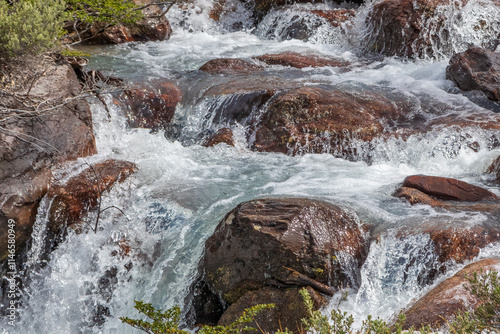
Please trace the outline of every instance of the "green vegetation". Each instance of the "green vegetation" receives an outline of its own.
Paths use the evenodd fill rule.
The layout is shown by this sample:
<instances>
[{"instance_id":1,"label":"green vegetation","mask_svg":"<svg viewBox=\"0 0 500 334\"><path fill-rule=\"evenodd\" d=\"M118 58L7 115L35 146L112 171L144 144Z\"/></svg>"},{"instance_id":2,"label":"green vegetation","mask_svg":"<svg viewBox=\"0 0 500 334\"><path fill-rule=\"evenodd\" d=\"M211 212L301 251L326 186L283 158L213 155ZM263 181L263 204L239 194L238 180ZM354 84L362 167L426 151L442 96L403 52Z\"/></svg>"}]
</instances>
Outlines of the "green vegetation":
<instances>
[{"instance_id":1,"label":"green vegetation","mask_svg":"<svg viewBox=\"0 0 500 334\"><path fill-rule=\"evenodd\" d=\"M104 23L110 25L114 25L120 23L129 24L134 23L143 18L142 12L135 10L138 6L133 2L129 0L124 1L120 0L67 0L69 11L73 20L88 24Z\"/></svg>"},{"instance_id":2,"label":"green vegetation","mask_svg":"<svg viewBox=\"0 0 500 334\"><path fill-rule=\"evenodd\" d=\"M500 333L500 277L497 271L491 271L486 273L475 273L469 280L471 284L471 293L479 299L480 306L472 313L466 312L457 314L455 320L451 323L447 323L449 332L454 334L485 333ZM404 314L400 314L397 322L392 327L379 318L373 319L370 315L362 324L361 329L357 330L352 328L354 321L353 316L334 308L329 317L314 309L312 299L306 289L299 291L303 297L309 315L308 319L302 319L305 326L303 334L307 332L317 334L391 334L414 333L427 334L432 333L430 326L424 326L417 330L413 329L403 330L405 319ZM155 309L149 304L136 301L135 308L156 322L162 323L164 327L153 327L153 324L140 320L132 320L128 318L120 318L123 322L152 334L167 333L178 333L183 334L188 332L178 329L180 316L180 309L177 305L163 313ZM197 334L233 334L258 330L243 325L252 322L257 314L269 308L276 307L272 304L263 304L245 310L241 317L228 326L203 326ZM274 334L290 334L291 332L285 329ZM155 332L153 328L160 328Z\"/></svg>"},{"instance_id":3,"label":"green vegetation","mask_svg":"<svg viewBox=\"0 0 500 334\"><path fill-rule=\"evenodd\" d=\"M66 17L65 12L66 5L64 0L24 0L14 1L11 6L4 0L0 0L0 57L7 58L28 54L38 54L43 52L56 46L62 33L63 23Z\"/></svg>"},{"instance_id":4,"label":"green vegetation","mask_svg":"<svg viewBox=\"0 0 500 334\"><path fill-rule=\"evenodd\" d=\"M125 317L118 318L123 322L151 334L162 334L166 333L181 334L189 334L189 332L179 329L181 312L179 306L175 306L164 312L154 308L151 304L140 301L135 301L134 309L136 309L154 322L137 319L132 319ZM256 330L252 327L244 326L253 320L256 315L266 309L275 307L275 304L261 304L256 306L246 309L240 317L228 326L203 326L198 332L198 334L234 334Z\"/></svg>"},{"instance_id":5,"label":"green vegetation","mask_svg":"<svg viewBox=\"0 0 500 334\"><path fill-rule=\"evenodd\" d=\"M62 28L67 21L66 28L78 36L76 43L83 41L82 34L94 34L99 32L103 29L120 23L127 24L132 24L142 19L143 15L138 6L131 0L20 0L12 1L0 0L0 58L8 59L18 56L40 54L54 49L60 45L60 39L67 33Z\"/></svg>"}]
</instances>

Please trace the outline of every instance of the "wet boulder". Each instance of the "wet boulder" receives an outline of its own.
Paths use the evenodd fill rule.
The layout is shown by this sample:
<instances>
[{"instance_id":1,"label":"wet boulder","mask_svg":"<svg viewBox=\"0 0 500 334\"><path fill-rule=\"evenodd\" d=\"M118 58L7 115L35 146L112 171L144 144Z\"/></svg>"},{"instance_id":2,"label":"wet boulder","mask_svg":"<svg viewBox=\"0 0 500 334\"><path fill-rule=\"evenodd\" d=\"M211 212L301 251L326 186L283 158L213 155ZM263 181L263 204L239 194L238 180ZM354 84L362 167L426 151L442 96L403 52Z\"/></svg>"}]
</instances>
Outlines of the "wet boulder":
<instances>
[{"instance_id":1,"label":"wet boulder","mask_svg":"<svg viewBox=\"0 0 500 334\"><path fill-rule=\"evenodd\" d=\"M224 143L230 146L234 146L234 144L233 133L231 129L227 128L224 128L220 129L214 134L208 138L207 139L203 145L203 146L210 147L223 143Z\"/></svg>"},{"instance_id":2,"label":"wet boulder","mask_svg":"<svg viewBox=\"0 0 500 334\"><path fill-rule=\"evenodd\" d=\"M477 257L482 249L500 240L500 229L495 221L486 221L473 223L466 218L462 219L451 216L439 216L435 217L409 219L400 223L395 237L401 242L414 245L416 238L422 247L412 253L411 259L408 263L405 272L415 265L419 267L412 269L419 285L424 286L431 284L441 275L454 266L470 261Z\"/></svg>"},{"instance_id":3,"label":"wet boulder","mask_svg":"<svg viewBox=\"0 0 500 334\"><path fill-rule=\"evenodd\" d=\"M115 160L108 160L101 163L94 164L89 166L84 165L84 169L72 176L63 179L55 183L48 192L48 196L52 199L49 216L50 220L49 228L54 233L58 232L65 227L80 223L82 218L90 211L99 205L100 199L116 182L121 183L137 169L136 165L130 162Z\"/></svg>"},{"instance_id":4,"label":"wet boulder","mask_svg":"<svg viewBox=\"0 0 500 334\"><path fill-rule=\"evenodd\" d=\"M262 71L263 67L243 59L233 58L220 58L211 60L204 64L200 69L201 71L212 74L235 73L244 73L256 71Z\"/></svg>"},{"instance_id":5,"label":"wet boulder","mask_svg":"<svg viewBox=\"0 0 500 334\"><path fill-rule=\"evenodd\" d=\"M403 183L403 187L412 188L419 190L426 194L430 195L436 198L445 200L464 201L474 202L477 201L498 199L498 197L493 193L484 188L472 185L462 181L450 178L420 175L413 175L406 178Z\"/></svg>"},{"instance_id":6,"label":"wet boulder","mask_svg":"<svg viewBox=\"0 0 500 334\"><path fill-rule=\"evenodd\" d=\"M273 333L286 328L295 333L304 333L300 330L304 326L301 319L308 318L310 315L305 306L304 301L299 288L290 288L282 289L266 287L256 291L249 291L242 296L238 301L229 306L220 319L218 325L228 326L242 315L245 309L261 304L266 304L271 303L275 304L275 308L265 310L256 316L253 322L245 324L252 327L261 329L265 333ZM309 287L304 288L312 298L314 309L318 309L326 305L326 298L321 295L313 289Z\"/></svg>"},{"instance_id":7,"label":"wet boulder","mask_svg":"<svg viewBox=\"0 0 500 334\"><path fill-rule=\"evenodd\" d=\"M162 82L157 84L154 88L143 86L137 86L127 90L119 96L118 100L114 100L119 104L123 103L125 108L130 127L148 128L154 131L166 128L174 116L177 105L182 100L182 93L179 87L174 82Z\"/></svg>"},{"instance_id":8,"label":"wet boulder","mask_svg":"<svg viewBox=\"0 0 500 334\"><path fill-rule=\"evenodd\" d=\"M485 93L488 98L494 101L500 101L500 83L498 78L500 77L500 53L480 48L471 48L464 52L456 54L450 59L449 65L446 70L446 78L456 83L459 88L465 91L479 90Z\"/></svg>"},{"instance_id":9,"label":"wet boulder","mask_svg":"<svg viewBox=\"0 0 500 334\"><path fill-rule=\"evenodd\" d=\"M256 59L269 65L276 65L287 66L301 69L308 67L344 67L350 64L346 62L341 60L339 60L320 55L312 54L309 55L292 52L284 52L279 54L267 54L260 56L256 57Z\"/></svg>"},{"instance_id":10,"label":"wet boulder","mask_svg":"<svg viewBox=\"0 0 500 334\"><path fill-rule=\"evenodd\" d=\"M296 198L281 199L277 198L269 198L241 203L222 220L213 235L207 240L202 265L205 280L213 291L227 304L232 304L248 291L259 289L266 286L285 286L293 281L294 286L298 282L291 273L297 272L321 284L337 288L341 285L355 287L360 284L359 271L367 256L368 242L364 229L355 215L334 205L320 201Z\"/></svg>"},{"instance_id":11,"label":"wet boulder","mask_svg":"<svg viewBox=\"0 0 500 334\"><path fill-rule=\"evenodd\" d=\"M0 185L0 216L15 220L16 246L19 250L30 237L40 200L47 192L53 177L51 170L53 166L80 157L91 155L97 152L92 127L92 120L89 106L83 97L79 98L81 90L80 84L71 66L46 57L24 60L25 63L15 63L15 68L10 69L4 79L11 81L15 85L4 89L8 94L1 96L3 108L10 109L9 117L4 118L1 125L4 130L0 134ZM5 257L7 248L7 237L0 241L0 260ZM1 220L0 225L0 234L7 235L7 225ZM37 77L32 76L36 73Z\"/></svg>"},{"instance_id":12,"label":"wet boulder","mask_svg":"<svg viewBox=\"0 0 500 334\"><path fill-rule=\"evenodd\" d=\"M364 91L360 94L354 90L317 87L301 87L276 96L268 104L267 110L256 127L254 149L258 151L271 152L280 152L293 155L307 153L330 153L338 156L349 157L356 155L356 147L351 146L353 142L360 141L367 142L387 132L390 127L398 123L400 127L404 127L406 111L404 107L391 99L374 91Z\"/></svg>"},{"instance_id":13,"label":"wet boulder","mask_svg":"<svg viewBox=\"0 0 500 334\"><path fill-rule=\"evenodd\" d=\"M383 0L373 5L365 20L367 34L363 37L362 42L368 51L379 52L388 56L415 57L435 57L437 52L451 55L456 48L457 39L459 34L456 27L465 19L460 13L472 10L466 7L468 0L454 2L447 0ZM489 22L480 15L466 17L469 24L475 23L474 28L470 28L481 32L480 39L473 42L485 47L492 45L497 33L496 32L496 21ZM492 2L490 6L498 6L497 2Z\"/></svg>"},{"instance_id":14,"label":"wet boulder","mask_svg":"<svg viewBox=\"0 0 500 334\"><path fill-rule=\"evenodd\" d=\"M479 300L470 292L470 283L467 278L472 276L474 272L490 270L500 270L500 260L496 258L490 258L473 263L467 266L456 274L442 282L404 311L406 318L403 329L408 329L413 326L415 328L419 328L423 325L439 326L443 325L446 321L453 318L456 312L472 311L477 308Z\"/></svg>"}]
</instances>

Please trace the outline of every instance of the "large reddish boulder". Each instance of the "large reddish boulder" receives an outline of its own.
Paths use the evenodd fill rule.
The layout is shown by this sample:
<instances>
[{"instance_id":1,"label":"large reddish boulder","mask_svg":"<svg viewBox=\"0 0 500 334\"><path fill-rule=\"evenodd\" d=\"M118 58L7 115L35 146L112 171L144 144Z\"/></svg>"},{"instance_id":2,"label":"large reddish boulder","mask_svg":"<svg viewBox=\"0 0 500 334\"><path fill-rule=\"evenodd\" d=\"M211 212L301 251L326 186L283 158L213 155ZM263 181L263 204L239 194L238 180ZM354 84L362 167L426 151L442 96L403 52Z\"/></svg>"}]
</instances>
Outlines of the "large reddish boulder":
<instances>
[{"instance_id":1,"label":"large reddish boulder","mask_svg":"<svg viewBox=\"0 0 500 334\"><path fill-rule=\"evenodd\" d=\"M452 319L457 312L471 311L477 308L479 300L470 292L470 284L467 278L472 276L474 272L490 270L500 270L500 260L495 258L478 261L467 266L452 277L444 281L437 286L424 296L418 300L405 311L406 319L404 325L404 329L409 329L410 327L419 328L423 325L429 325L437 327L443 325L447 320Z\"/></svg>"},{"instance_id":2,"label":"large reddish boulder","mask_svg":"<svg viewBox=\"0 0 500 334\"><path fill-rule=\"evenodd\" d=\"M500 78L500 53L480 48L471 48L464 52L456 54L450 59L449 65L446 70L446 78L456 83L459 88L465 91L475 90L479 90L485 93L488 98L495 101L500 101L500 83L498 78Z\"/></svg>"},{"instance_id":3,"label":"large reddish boulder","mask_svg":"<svg viewBox=\"0 0 500 334\"><path fill-rule=\"evenodd\" d=\"M256 71L262 71L263 67L242 59L234 58L217 58L209 61L202 66L200 70L211 74L232 73L244 73Z\"/></svg>"},{"instance_id":4,"label":"large reddish boulder","mask_svg":"<svg viewBox=\"0 0 500 334\"><path fill-rule=\"evenodd\" d=\"M107 192L117 182L122 182L138 168L132 162L113 160L106 161L89 166L79 173L69 178L68 180L64 179L54 184L48 192L48 196L53 200L50 209L50 222L49 227L54 233L66 226L70 226L81 222L81 220L87 213L98 205L101 196Z\"/></svg>"},{"instance_id":5,"label":"large reddish boulder","mask_svg":"<svg viewBox=\"0 0 500 334\"><path fill-rule=\"evenodd\" d=\"M257 151L280 152L291 154L310 153L330 153L340 156L351 156L356 154L355 149L351 147L350 141L369 141L376 137L381 135L397 122L402 129L406 121L406 110L403 106L380 94L368 91L362 93L333 89L326 89L319 87L301 87L277 96L268 104L268 108L257 126L254 147Z\"/></svg>"},{"instance_id":6,"label":"large reddish boulder","mask_svg":"<svg viewBox=\"0 0 500 334\"><path fill-rule=\"evenodd\" d=\"M279 286L287 282L290 272L287 268L292 269L323 284L334 287L359 285L359 270L367 255L368 241L362 226L354 215L334 205L324 202L313 200L294 198L284 199L273 198L250 201L242 203L233 210L221 221L212 237L208 239L205 246L206 250L202 265L205 275L204 279L216 294L222 297L225 302L231 304L240 298L245 292L267 286Z\"/></svg>"},{"instance_id":7,"label":"large reddish boulder","mask_svg":"<svg viewBox=\"0 0 500 334\"><path fill-rule=\"evenodd\" d=\"M205 254L200 264L200 276L195 290L193 303L196 315L196 322L204 322L217 321L218 310L228 308L221 306L234 304L251 291L262 290L254 294L249 294L244 297L259 295L268 287L282 289L293 287L308 286L324 294L333 295L334 289L344 286L357 287L360 283L360 269L367 256L369 241L365 232L366 226L362 225L354 214L329 203L315 200L296 198L270 198L249 201L240 204L225 216L205 245ZM290 296L288 290L270 290L282 295ZM268 303L273 303L273 299L266 299ZM219 299L220 306L216 306ZM210 315L207 310L212 310Z\"/></svg>"},{"instance_id":8,"label":"large reddish boulder","mask_svg":"<svg viewBox=\"0 0 500 334\"><path fill-rule=\"evenodd\" d=\"M14 86L5 88L5 92L12 93L1 96L3 107L12 109L8 117L4 118L1 125L4 130L0 134L0 184L0 215L16 221L16 248L21 248L30 237L40 201L47 191L52 181L51 167L60 163L96 153L95 139L93 134L90 108L83 98L78 98L82 88L71 65L58 63L51 58L39 57L20 64L14 62L15 67L9 70L6 79L13 82ZM7 248L7 237L0 240L0 261L5 257ZM0 226L0 235L7 235L8 226L1 221ZM30 106L39 103L37 110ZM33 77L34 72L40 77Z\"/></svg>"},{"instance_id":9,"label":"large reddish boulder","mask_svg":"<svg viewBox=\"0 0 500 334\"><path fill-rule=\"evenodd\" d=\"M498 197L493 193L483 188L466 183L462 181L450 178L432 176L418 175L413 175L406 178L403 183L403 187L413 188L440 199L462 201L476 201L498 199Z\"/></svg>"},{"instance_id":10,"label":"large reddish boulder","mask_svg":"<svg viewBox=\"0 0 500 334\"><path fill-rule=\"evenodd\" d=\"M148 87L137 86L127 90L118 98L125 103L125 108L130 127L148 128L154 130L164 129L170 122L174 116L177 105L182 100L182 93L180 89L175 83L169 82L163 82L156 85L155 89Z\"/></svg>"},{"instance_id":11,"label":"large reddish boulder","mask_svg":"<svg viewBox=\"0 0 500 334\"><path fill-rule=\"evenodd\" d=\"M343 67L349 65L349 63L324 56L312 54L308 55L301 54L293 52L285 52L278 54L266 54L255 58L269 65L278 65L294 67L299 69L309 67Z\"/></svg>"},{"instance_id":12,"label":"large reddish boulder","mask_svg":"<svg viewBox=\"0 0 500 334\"><path fill-rule=\"evenodd\" d=\"M220 319L218 325L226 326L232 323L242 315L245 309L261 304L267 304L271 303L275 304L275 308L267 309L255 317L253 321L244 325L260 329L263 333L275 333L279 330L287 329L294 333L303 333L303 329L304 325L301 320L310 317L309 312L305 306L304 301L299 288L288 288L282 289L266 287L256 291L250 291L246 293L236 302L229 306ZM326 305L326 299L313 289L309 287L304 288L312 298L314 309L318 309Z\"/></svg>"}]
</instances>

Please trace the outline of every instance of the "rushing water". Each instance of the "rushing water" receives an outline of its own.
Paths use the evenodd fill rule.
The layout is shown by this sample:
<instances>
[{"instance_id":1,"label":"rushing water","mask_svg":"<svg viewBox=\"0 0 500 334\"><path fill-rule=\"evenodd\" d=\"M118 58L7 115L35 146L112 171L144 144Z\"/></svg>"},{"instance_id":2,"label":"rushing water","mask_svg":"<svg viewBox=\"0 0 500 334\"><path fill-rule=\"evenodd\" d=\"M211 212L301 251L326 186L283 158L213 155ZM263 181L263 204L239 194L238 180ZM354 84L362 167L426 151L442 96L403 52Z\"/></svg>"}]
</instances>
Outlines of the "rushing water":
<instances>
[{"instance_id":1,"label":"rushing water","mask_svg":"<svg viewBox=\"0 0 500 334\"><path fill-rule=\"evenodd\" d=\"M444 79L450 50L462 51L468 43L479 43L476 31L468 25L467 17L478 14L489 26L499 23L500 13L487 1L471 0L461 14L464 24L449 23L451 38L435 59L409 61L392 57L367 57L359 43L364 30L364 18L371 4L360 10L351 28L329 28L323 19L301 14L312 5L303 5L272 12L255 27L243 5L238 5L217 23L208 18L210 4L200 1L188 8L175 8L169 13L175 32L169 41L89 48L93 54L91 66L133 81L178 80L185 94L173 122L180 130L169 136L144 129L130 129L121 111L109 100L110 116L98 100L92 102L94 128L99 154L78 162L82 164L102 161L111 158L132 161L138 165L138 172L104 196L103 206L114 205L123 209L125 216L116 210L108 210L103 213L97 233L69 233L65 241L51 255L47 265L39 267L33 266L40 257L49 200L45 198L37 219L35 240L30 254L30 284L25 291L18 326L8 333L130 333L139 332L119 322L118 316L137 317L132 305L135 298L165 308L182 303L194 278L204 243L227 212L243 201L269 196L292 196L323 199L342 206L356 213L364 222L376 226L379 237L372 245L368 258L362 269L362 285L358 291L350 291L346 301L340 303L341 308L354 314L359 323L367 314L388 318L431 287L420 287L417 278L419 273L435 263L427 235L417 235L400 240L396 236L397 231L427 221L451 222L467 226L497 220L493 215L475 212L446 212L421 205L413 206L390 196L406 176L413 174L437 175L456 178L485 187L500 195L485 169L500 152L491 142L496 133L475 128L445 130L412 137L406 141L398 140L377 141L368 146L359 144L358 157L352 161L337 158L330 154L306 154L293 157L281 154L254 152L248 149L244 123L235 126L236 145L204 148L192 136L219 125L206 121L207 110L225 102L204 97L203 93L211 86L225 81L224 77L208 79L196 70L207 61L219 57L244 58L284 51L319 52L351 62L349 71L332 68L293 70L279 67L268 75L286 80L351 87L373 87L404 94L416 112L431 118L429 110L438 115L488 112L456 92L451 83ZM286 37L286 22L294 23L301 17L300 24L313 26L306 42ZM500 255L498 244L483 249L479 257ZM450 270L438 282L457 271L461 265L450 265ZM328 308L338 307L338 298L334 298ZM320 3L315 8L325 9L332 6ZM457 12L448 14L456 20ZM470 149L472 142L479 148Z\"/></svg>"}]
</instances>

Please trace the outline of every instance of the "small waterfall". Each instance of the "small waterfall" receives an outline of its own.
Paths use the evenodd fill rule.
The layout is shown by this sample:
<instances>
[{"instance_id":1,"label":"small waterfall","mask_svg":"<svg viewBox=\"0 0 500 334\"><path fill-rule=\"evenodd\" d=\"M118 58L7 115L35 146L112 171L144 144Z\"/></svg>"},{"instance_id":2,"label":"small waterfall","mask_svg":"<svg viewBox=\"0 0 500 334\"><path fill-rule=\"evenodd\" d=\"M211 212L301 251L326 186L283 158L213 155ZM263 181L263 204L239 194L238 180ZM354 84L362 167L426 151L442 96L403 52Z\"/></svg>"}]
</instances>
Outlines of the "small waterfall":
<instances>
[{"instance_id":1,"label":"small waterfall","mask_svg":"<svg viewBox=\"0 0 500 334\"><path fill-rule=\"evenodd\" d=\"M27 254L27 260L25 263L25 271L30 272L36 270L38 266L46 263L46 258L51 251L47 248L47 243L48 225L51 205L54 199L44 196L41 201L38 210L31 237L31 246Z\"/></svg>"},{"instance_id":2,"label":"small waterfall","mask_svg":"<svg viewBox=\"0 0 500 334\"><path fill-rule=\"evenodd\" d=\"M261 38L273 39L277 41L296 39L315 44L332 44L341 46L346 44L346 23L341 23L337 26L333 26L328 20L314 13L313 10L319 8L305 5L293 5L285 9L277 9L270 12L258 25L254 33Z\"/></svg>"},{"instance_id":3,"label":"small waterfall","mask_svg":"<svg viewBox=\"0 0 500 334\"><path fill-rule=\"evenodd\" d=\"M410 41L409 50L406 50L406 45L400 45L401 54L407 54L411 52L423 58L442 59L451 56L455 53L462 52L472 46L491 48L495 46L500 28L500 9L492 0L476 0L466 1L454 0L446 4L439 5L429 10L422 10L421 16L417 19L421 26L406 33L404 29L400 32L402 40ZM365 3L358 13L353 25L350 35L353 45L363 50L370 51L374 44L380 49L384 49L384 45L377 45L382 41L389 41L397 36L390 36L384 29L383 18L371 17L373 9L383 1L373 0ZM414 2L413 7L415 11L421 8L418 2ZM416 32L419 37L410 36ZM391 33L399 34L398 30Z\"/></svg>"}]
</instances>

